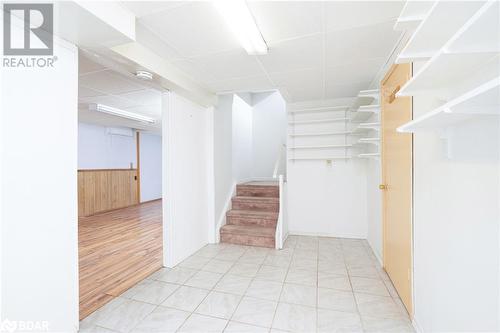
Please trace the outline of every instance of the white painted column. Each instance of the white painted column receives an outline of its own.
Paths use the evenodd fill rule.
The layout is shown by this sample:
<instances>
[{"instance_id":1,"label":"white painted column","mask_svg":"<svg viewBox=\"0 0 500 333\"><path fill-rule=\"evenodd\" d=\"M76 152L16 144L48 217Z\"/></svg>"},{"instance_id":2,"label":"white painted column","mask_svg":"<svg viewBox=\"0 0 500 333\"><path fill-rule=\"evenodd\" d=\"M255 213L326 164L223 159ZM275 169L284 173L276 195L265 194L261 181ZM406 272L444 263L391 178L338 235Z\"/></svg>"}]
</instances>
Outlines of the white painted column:
<instances>
[{"instance_id":1,"label":"white painted column","mask_svg":"<svg viewBox=\"0 0 500 333\"><path fill-rule=\"evenodd\" d=\"M34 331L65 332L76 332L78 328L78 228L77 205L77 139L78 51L73 44L54 38L54 55L58 56L53 68L20 68L2 69L0 141L1 145L1 226L1 307L0 320L10 322L10 326L22 330L23 325L29 329L33 324Z\"/></svg>"}]
</instances>

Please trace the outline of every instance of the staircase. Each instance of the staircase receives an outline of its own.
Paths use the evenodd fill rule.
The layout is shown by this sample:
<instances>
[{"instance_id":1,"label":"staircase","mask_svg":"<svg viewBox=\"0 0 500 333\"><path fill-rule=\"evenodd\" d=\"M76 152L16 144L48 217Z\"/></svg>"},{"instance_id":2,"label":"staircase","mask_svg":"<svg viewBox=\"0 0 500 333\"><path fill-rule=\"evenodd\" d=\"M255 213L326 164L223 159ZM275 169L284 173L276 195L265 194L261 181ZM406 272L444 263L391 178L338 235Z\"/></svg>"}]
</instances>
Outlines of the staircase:
<instances>
[{"instance_id":1,"label":"staircase","mask_svg":"<svg viewBox=\"0 0 500 333\"><path fill-rule=\"evenodd\" d=\"M236 196L232 198L232 209L226 213L226 224L220 230L220 238L221 242L226 243L274 248L276 227L279 211L279 185L269 182L250 182L237 185Z\"/></svg>"}]
</instances>

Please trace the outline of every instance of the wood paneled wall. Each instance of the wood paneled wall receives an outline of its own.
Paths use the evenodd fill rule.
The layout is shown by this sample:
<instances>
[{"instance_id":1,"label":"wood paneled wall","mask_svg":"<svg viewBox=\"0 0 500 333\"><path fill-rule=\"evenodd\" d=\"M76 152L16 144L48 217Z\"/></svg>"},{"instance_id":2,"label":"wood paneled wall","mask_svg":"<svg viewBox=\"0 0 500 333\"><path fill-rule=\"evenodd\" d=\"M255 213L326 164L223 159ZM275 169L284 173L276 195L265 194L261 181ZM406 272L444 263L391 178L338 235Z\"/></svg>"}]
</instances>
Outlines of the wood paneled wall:
<instances>
[{"instance_id":1,"label":"wood paneled wall","mask_svg":"<svg viewBox=\"0 0 500 333\"><path fill-rule=\"evenodd\" d=\"M134 205L139 203L138 188L137 169L100 169L96 170L78 170L78 212L80 217L87 216L102 212Z\"/></svg>"}]
</instances>

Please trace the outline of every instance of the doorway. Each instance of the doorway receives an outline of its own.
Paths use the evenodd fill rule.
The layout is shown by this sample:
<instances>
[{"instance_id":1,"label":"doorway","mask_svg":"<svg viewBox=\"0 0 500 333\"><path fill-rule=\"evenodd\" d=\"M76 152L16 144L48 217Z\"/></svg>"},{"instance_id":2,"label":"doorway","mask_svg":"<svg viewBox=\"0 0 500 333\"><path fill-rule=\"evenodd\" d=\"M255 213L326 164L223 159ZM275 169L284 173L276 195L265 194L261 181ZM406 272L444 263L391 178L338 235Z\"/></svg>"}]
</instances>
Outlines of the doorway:
<instances>
[{"instance_id":1,"label":"doorway","mask_svg":"<svg viewBox=\"0 0 500 333\"><path fill-rule=\"evenodd\" d=\"M397 128L412 119L412 97L397 97L396 95L400 88L412 77L412 64L399 64L393 65L381 83L381 144L382 178L381 190L383 190L382 199L383 234L383 264L408 312L412 317L412 172L412 134L402 133L397 132Z\"/></svg>"},{"instance_id":2,"label":"doorway","mask_svg":"<svg viewBox=\"0 0 500 333\"><path fill-rule=\"evenodd\" d=\"M85 318L101 307L126 291L163 266L162 161L162 90L150 83L141 81L109 60L80 51L79 60L78 161L78 211L79 281L79 305L80 319Z\"/></svg>"}]
</instances>

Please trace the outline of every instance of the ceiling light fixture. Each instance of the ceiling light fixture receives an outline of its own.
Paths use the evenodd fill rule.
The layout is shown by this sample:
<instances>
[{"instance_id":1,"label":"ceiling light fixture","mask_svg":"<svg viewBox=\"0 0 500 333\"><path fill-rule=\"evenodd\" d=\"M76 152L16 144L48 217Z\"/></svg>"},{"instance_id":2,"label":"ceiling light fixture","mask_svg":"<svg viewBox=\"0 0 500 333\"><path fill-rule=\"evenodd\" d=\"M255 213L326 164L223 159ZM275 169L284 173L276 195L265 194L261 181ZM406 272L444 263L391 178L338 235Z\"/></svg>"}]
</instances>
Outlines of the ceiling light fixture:
<instances>
[{"instance_id":1,"label":"ceiling light fixture","mask_svg":"<svg viewBox=\"0 0 500 333\"><path fill-rule=\"evenodd\" d=\"M245 1L243 0L218 0L213 3L223 17L227 24L248 54L253 55L258 55L267 54L268 48L262 35L256 24L254 19Z\"/></svg>"},{"instance_id":2,"label":"ceiling light fixture","mask_svg":"<svg viewBox=\"0 0 500 333\"><path fill-rule=\"evenodd\" d=\"M95 111L105 113L116 116L133 120L150 124L154 124L157 122L154 118L134 113L126 111L112 107L101 104L89 104L89 111Z\"/></svg>"}]
</instances>

